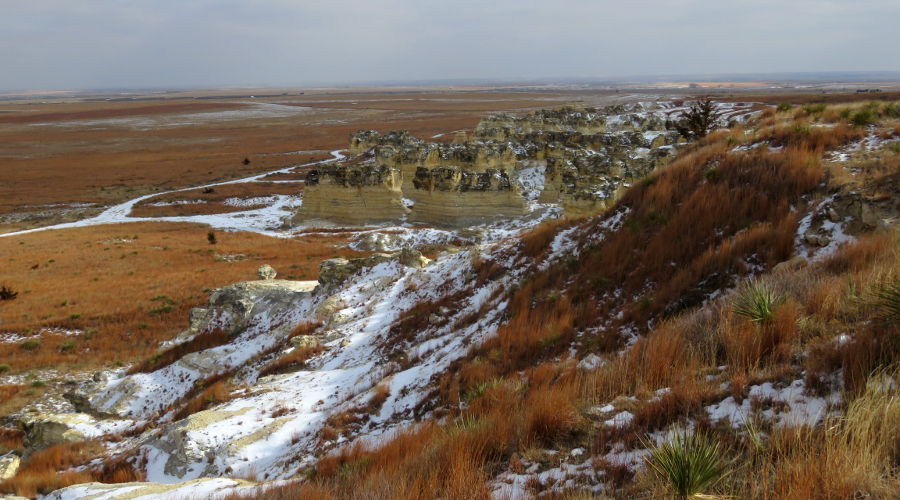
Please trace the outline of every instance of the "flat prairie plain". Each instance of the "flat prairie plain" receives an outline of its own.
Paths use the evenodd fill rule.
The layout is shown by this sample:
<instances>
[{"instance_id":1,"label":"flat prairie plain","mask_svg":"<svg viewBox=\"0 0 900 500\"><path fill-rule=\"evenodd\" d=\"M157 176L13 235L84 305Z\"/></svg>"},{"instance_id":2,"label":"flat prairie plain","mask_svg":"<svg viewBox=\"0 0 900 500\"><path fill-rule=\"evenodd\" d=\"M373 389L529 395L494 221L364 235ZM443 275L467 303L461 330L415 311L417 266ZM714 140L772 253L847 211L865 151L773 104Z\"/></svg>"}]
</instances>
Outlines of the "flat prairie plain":
<instances>
[{"instance_id":1,"label":"flat prairie plain","mask_svg":"<svg viewBox=\"0 0 900 500\"><path fill-rule=\"evenodd\" d=\"M92 215L97 209L144 194L237 178L329 156L328 151L345 148L350 134L358 129L405 130L422 137L473 127L485 112L559 105L569 100L567 95L517 92L410 92L402 93L348 93L291 95L268 98L232 97L201 94L178 94L164 99L138 96L127 102L57 97L0 101L0 233L60 222L63 209L77 206L84 215ZM21 212L42 212L28 218ZM19 211L19 217L2 217Z\"/></svg>"}]
</instances>

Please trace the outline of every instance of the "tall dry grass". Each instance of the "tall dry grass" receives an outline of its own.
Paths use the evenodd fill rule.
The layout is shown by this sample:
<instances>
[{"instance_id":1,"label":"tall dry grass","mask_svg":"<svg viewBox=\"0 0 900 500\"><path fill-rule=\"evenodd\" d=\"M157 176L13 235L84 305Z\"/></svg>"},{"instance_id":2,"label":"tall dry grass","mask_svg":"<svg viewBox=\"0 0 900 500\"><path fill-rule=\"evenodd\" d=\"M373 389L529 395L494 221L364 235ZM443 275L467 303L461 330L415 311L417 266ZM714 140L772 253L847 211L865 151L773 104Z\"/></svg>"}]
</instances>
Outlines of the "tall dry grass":
<instances>
[{"instance_id":1,"label":"tall dry grass","mask_svg":"<svg viewBox=\"0 0 900 500\"><path fill-rule=\"evenodd\" d=\"M208 245L206 226L177 223L137 223L50 231L0 239L0 271L9 285L19 292L18 299L4 303L0 316L3 331L34 335L39 347L27 351L17 343L0 343L0 359L10 366L10 373L49 367L61 369L92 369L117 363L131 363L152 355L160 341L171 338L187 326L189 309L205 304L209 290L236 282L256 279L256 269L265 262L279 270L279 278L316 280L320 261L335 256L359 255L345 248L347 235L305 235L299 240L271 238L251 233L219 233L216 246ZM36 335L44 328L79 329L83 334L67 336L52 334ZM74 343L71 347L61 347L68 342Z\"/></svg>"}]
</instances>

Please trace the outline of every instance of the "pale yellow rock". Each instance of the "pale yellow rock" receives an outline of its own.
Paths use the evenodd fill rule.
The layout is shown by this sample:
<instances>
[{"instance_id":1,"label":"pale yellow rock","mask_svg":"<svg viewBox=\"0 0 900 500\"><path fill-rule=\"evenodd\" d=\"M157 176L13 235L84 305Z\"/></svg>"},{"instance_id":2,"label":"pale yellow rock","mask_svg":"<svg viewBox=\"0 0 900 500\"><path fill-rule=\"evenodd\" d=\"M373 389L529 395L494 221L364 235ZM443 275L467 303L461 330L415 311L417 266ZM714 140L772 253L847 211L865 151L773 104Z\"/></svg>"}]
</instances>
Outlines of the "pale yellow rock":
<instances>
[{"instance_id":1,"label":"pale yellow rock","mask_svg":"<svg viewBox=\"0 0 900 500\"><path fill-rule=\"evenodd\" d=\"M21 459L16 455L12 454L8 454L0 457L0 481L8 480L15 476L21 463Z\"/></svg>"},{"instance_id":2,"label":"pale yellow rock","mask_svg":"<svg viewBox=\"0 0 900 500\"><path fill-rule=\"evenodd\" d=\"M352 166L329 166L307 176L302 205L292 220L296 223L317 219L346 224L361 225L385 221L397 220L405 216L409 210L403 203L403 194L401 190L402 178L400 170L383 166L353 167Z\"/></svg>"},{"instance_id":3,"label":"pale yellow rock","mask_svg":"<svg viewBox=\"0 0 900 500\"><path fill-rule=\"evenodd\" d=\"M482 173L470 172L457 167L442 167L431 168L421 167L417 170L414 186L417 193L417 201L409 219L445 226L461 226L485 222L495 218L522 216L526 210L525 201L516 183L511 181L508 171L500 169L489 169Z\"/></svg>"},{"instance_id":4,"label":"pale yellow rock","mask_svg":"<svg viewBox=\"0 0 900 500\"><path fill-rule=\"evenodd\" d=\"M83 432L77 429L78 426L93 426L96 422L94 418L89 415L81 413L73 413L71 414L38 414L23 418L22 423L26 433L26 445L30 448L42 448L58 444L81 442L87 439Z\"/></svg>"}]
</instances>

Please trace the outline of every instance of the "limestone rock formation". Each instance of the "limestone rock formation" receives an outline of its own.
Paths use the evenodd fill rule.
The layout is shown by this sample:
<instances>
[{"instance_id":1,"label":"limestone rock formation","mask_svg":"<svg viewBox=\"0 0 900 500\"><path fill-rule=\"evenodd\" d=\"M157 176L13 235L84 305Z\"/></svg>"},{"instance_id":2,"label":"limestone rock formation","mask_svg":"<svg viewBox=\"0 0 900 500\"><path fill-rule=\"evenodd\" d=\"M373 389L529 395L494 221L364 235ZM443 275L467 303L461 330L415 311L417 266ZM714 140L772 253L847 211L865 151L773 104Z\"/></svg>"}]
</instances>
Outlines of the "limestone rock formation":
<instances>
[{"instance_id":1,"label":"limestone rock formation","mask_svg":"<svg viewBox=\"0 0 900 500\"><path fill-rule=\"evenodd\" d=\"M576 108L568 106L561 108L535 111L524 116L516 116L506 113L496 113L489 115L480 121L475 130L476 137L483 139L506 140L522 134L534 131L569 132L569 131L590 134L602 132L606 129L606 118L601 110L594 108Z\"/></svg>"},{"instance_id":2,"label":"limestone rock formation","mask_svg":"<svg viewBox=\"0 0 900 500\"><path fill-rule=\"evenodd\" d=\"M274 279L277 275L277 271L271 266L267 264L264 264L258 269L257 274L260 280L269 280Z\"/></svg>"},{"instance_id":3,"label":"limestone rock formation","mask_svg":"<svg viewBox=\"0 0 900 500\"><path fill-rule=\"evenodd\" d=\"M401 188L402 177L399 170L385 165L354 165L339 164L324 166L309 172L306 178L302 205L293 220L319 219L351 224L364 224L399 219L405 216L409 210L404 204Z\"/></svg>"},{"instance_id":4,"label":"limestone rock formation","mask_svg":"<svg viewBox=\"0 0 900 500\"><path fill-rule=\"evenodd\" d=\"M162 344L163 349L189 341L198 334L215 330L227 332L231 340L225 345L187 354L172 364L151 373L138 373L118 378L87 384L66 396L84 411L94 414L130 418L146 418L166 409L190 390L193 382L224 373L282 341L290 332L294 323L289 320L305 312L304 307L312 308L312 291L319 284L314 281L294 281L273 279L238 283L214 291L210 294L209 307L192 310L190 327L173 340ZM173 378L178 379L178 384L170 383ZM168 385L160 381L169 380Z\"/></svg>"},{"instance_id":5,"label":"limestone rock formation","mask_svg":"<svg viewBox=\"0 0 900 500\"><path fill-rule=\"evenodd\" d=\"M396 146L403 146L419 144L423 141L412 136L406 131L391 131L384 135L374 130L360 130L350 135L349 150L350 154L355 155L361 154L377 146L391 145Z\"/></svg>"},{"instance_id":6,"label":"limestone rock formation","mask_svg":"<svg viewBox=\"0 0 900 500\"><path fill-rule=\"evenodd\" d=\"M523 215L526 208L525 201L517 185L511 181L509 173L501 169L488 169L482 173L470 172L454 166L444 166L434 168L418 167L414 181L417 202L411 218L422 221L444 226L459 226L479 223L499 217L514 217Z\"/></svg>"},{"instance_id":7,"label":"limestone rock formation","mask_svg":"<svg viewBox=\"0 0 900 500\"><path fill-rule=\"evenodd\" d=\"M44 414L28 415L19 420L26 434L26 447L32 449L40 449L58 444L79 442L87 440L86 431L89 435L93 429L95 421L90 415L79 413L72 414Z\"/></svg>"},{"instance_id":8,"label":"limestone rock formation","mask_svg":"<svg viewBox=\"0 0 900 500\"><path fill-rule=\"evenodd\" d=\"M579 154L570 159L562 157L552 157L547 163L544 188L539 199L543 202L558 202L562 204L567 214L571 216L582 216L600 212L608 208L635 181L651 172L657 166L657 161L651 157L609 153L604 155L589 155Z\"/></svg>"},{"instance_id":9,"label":"limestone rock formation","mask_svg":"<svg viewBox=\"0 0 900 500\"><path fill-rule=\"evenodd\" d=\"M4 481L13 477L14 477L19 468L21 461L20 457L12 453L7 453L6 455L0 456L0 481Z\"/></svg>"},{"instance_id":10,"label":"limestone rock formation","mask_svg":"<svg viewBox=\"0 0 900 500\"><path fill-rule=\"evenodd\" d=\"M402 187L404 195L415 200L419 193L413 189L413 180L419 167L435 168L441 166L456 166L467 171L481 173L491 169L513 170L516 164L516 153L508 144L488 141L475 141L457 144L424 143L402 147L384 146L375 149L376 161L380 161L400 169L403 179Z\"/></svg>"}]
</instances>

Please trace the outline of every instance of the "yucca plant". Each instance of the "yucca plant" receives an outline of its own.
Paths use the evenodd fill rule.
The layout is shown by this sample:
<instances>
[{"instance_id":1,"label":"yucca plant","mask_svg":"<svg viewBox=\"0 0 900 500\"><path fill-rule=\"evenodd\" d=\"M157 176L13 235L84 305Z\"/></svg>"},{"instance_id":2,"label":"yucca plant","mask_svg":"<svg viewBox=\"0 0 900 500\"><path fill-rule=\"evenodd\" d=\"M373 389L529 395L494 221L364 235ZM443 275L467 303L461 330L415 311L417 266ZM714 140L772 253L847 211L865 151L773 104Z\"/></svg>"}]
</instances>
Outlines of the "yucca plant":
<instances>
[{"instance_id":1,"label":"yucca plant","mask_svg":"<svg viewBox=\"0 0 900 500\"><path fill-rule=\"evenodd\" d=\"M891 282L882 284L873 291L875 305L882 309L885 317L894 322L900 321L900 280L895 279Z\"/></svg>"},{"instance_id":2,"label":"yucca plant","mask_svg":"<svg viewBox=\"0 0 900 500\"><path fill-rule=\"evenodd\" d=\"M730 462L725 459L723 452L718 443L713 443L704 433L676 434L672 440L654 449L645 460L650 469L666 482L667 487L676 499L706 498L717 498L703 493L711 488L728 474Z\"/></svg>"},{"instance_id":3,"label":"yucca plant","mask_svg":"<svg viewBox=\"0 0 900 500\"><path fill-rule=\"evenodd\" d=\"M756 281L751 281L738 296L734 302L733 309L735 313L746 317L755 323L765 323L772 319L776 307L781 301L781 297L778 296L770 286L762 282Z\"/></svg>"}]
</instances>

